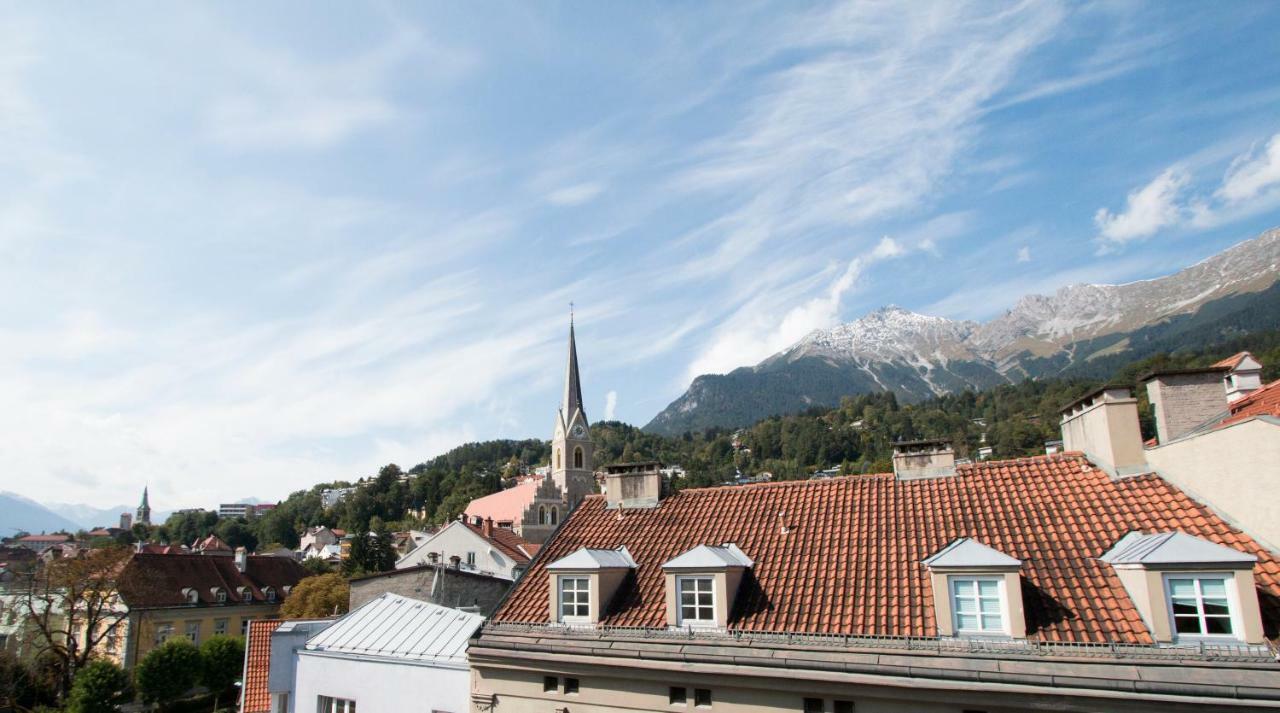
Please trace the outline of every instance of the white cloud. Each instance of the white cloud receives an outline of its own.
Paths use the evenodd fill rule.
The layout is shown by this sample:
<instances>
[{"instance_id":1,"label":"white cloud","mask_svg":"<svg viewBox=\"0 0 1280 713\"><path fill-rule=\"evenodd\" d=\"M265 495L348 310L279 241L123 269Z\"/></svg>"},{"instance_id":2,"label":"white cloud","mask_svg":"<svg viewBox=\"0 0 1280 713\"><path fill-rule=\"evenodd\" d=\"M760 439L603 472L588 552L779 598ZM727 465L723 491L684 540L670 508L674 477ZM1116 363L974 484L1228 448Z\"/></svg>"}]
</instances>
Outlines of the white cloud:
<instances>
[{"instance_id":1,"label":"white cloud","mask_svg":"<svg viewBox=\"0 0 1280 713\"><path fill-rule=\"evenodd\" d=\"M1100 208L1093 216L1101 238L1108 243L1121 244L1137 239L1148 237L1160 230L1178 224L1184 216L1184 210L1179 202L1180 195L1190 180L1189 174L1179 166L1171 166L1145 186L1128 193L1124 212L1116 214L1105 208Z\"/></svg>"},{"instance_id":2,"label":"white cloud","mask_svg":"<svg viewBox=\"0 0 1280 713\"><path fill-rule=\"evenodd\" d=\"M1280 132L1272 137L1261 152L1244 154L1233 160L1219 189L1215 192L1215 196L1228 203L1235 203L1254 198L1280 185Z\"/></svg>"},{"instance_id":3,"label":"white cloud","mask_svg":"<svg viewBox=\"0 0 1280 713\"><path fill-rule=\"evenodd\" d=\"M603 413L603 420L608 421L614 420L617 403L617 390L609 390L606 395L605 407Z\"/></svg>"},{"instance_id":4,"label":"white cloud","mask_svg":"<svg viewBox=\"0 0 1280 713\"><path fill-rule=\"evenodd\" d=\"M604 191L604 185L594 182L585 182L558 189L550 193L547 199L550 203L560 206L574 206L586 203L594 199Z\"/></svg>"},{"instance_id":5,"label":"white cloud","mask_svg":"<svg viewBox=\"0 0 1280 713\"><path fill-rule=\"evenodd\" d=\"M1031 250L1029 246L1023 246L1018 249L1016 259L1018 263L1026 263L1031 261Z\"/></svg>"},{"instance_id":6,"label":"white cloud","mask_svg":"<svg viewBox=\"0 0 1280 713\"><path fill-rule=\"evenodd\" d=\"M884 236L871 252L871 257L875 259L882 259L900 256L905 252L904 248L890 237Z\"/></svg>"}]
</instances>

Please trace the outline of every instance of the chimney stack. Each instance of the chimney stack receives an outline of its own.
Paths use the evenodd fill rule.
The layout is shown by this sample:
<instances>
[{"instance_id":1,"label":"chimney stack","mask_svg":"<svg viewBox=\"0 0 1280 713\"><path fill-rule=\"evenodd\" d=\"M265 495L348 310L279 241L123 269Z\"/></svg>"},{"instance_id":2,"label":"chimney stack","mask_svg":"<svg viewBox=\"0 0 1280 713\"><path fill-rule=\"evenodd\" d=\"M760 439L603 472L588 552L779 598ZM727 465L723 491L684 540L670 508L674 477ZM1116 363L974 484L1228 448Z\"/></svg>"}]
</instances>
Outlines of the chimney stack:
<instances>
[{"instance_id":1,"label":"chimney stack","mask_svg":"<svg viewBox=\"0 0 1280 713\"><path fill-rule=\"evenodd\" d=\"M1108 385L1096 389L1063 407L1061 425L1064 448L1070 451L1081 451L1091 461L1113 477L1119 477L1149 472L1144 451L1138 416L1137 400L1133 395L1133 389L1126 385Z\"/></svg>"},{"instance_id":2,"label":"chimney stack","mask_svg":"<svg viewBox=\"0 0 1280 713\"><path fill-rule=\"evenodd\" d=\"M662 463L657 461L617 464L606 466L605 471L606 507L610 509L652 508L657 506L663 494Z\"/></svg>"},{"instance_id":3,"label":"chimney stack","mask_svg":"<svg viewBox=\"0 0 1280 713\"><path fill-rule=\"evenodd\" d=\"M491 539L493 532L493 519L490 517L485 517L481 526L481 532L483 537L487 539Z\"/></svg>"},{"instance_id":4,"label":"chimney stack","mask_svg":"<svg viewBox=\"0 0 1280 713\"><path fill-rule=\"evenodd\" d=\"M245 573L247 568L247 550L242 546L236 548L234 554L234 561L236 569L241 573Z\"/></svg>"},{"instance_id":5,"label":"chimney stack","mask_svg":"<svg viewBox=\"0 0 1280 713\"><path fill-rule=\"evenodd\" d=\"M1262 372L1263 366L1250 352L1242 352L1234 356L1215 364L1215 366L1226 366L1231 370L1224 378L1228 403L1233 403L1262 387Z\"/></svg>"},{"instance_id":6,"label":"chimney stack","mask_svg":"<svg viewBox=\"0 0 1280 713\"><path fill-rule=\"evenodd\" d=\"M1204 368L1156 371L1140 377L1140 383L1146 384L1147 394L1155 415L1159 444L1166 444L1187 434L1210 421L1223 417L1228 408L1225 385L1230 368L1216 366Z\"/></svg>"},{"instance_id":7,"label":"chimney stack","mask_svg":"<svg viewBox=\"0 0 1280 713\"><path fill-rule=\"evenodd\" d=\"M953 476L956 472L956 462L954 450L950 441L943 439L904 441L895 443L893 453L893 467L896 478L900 480L910 480Z\"/></svg>"},{"instance_id":8,"label":"chimney stack","mask_svg":"<svg viewBox=\"0 0 1280 713\"><path fill-rule=\"evenodd\" d=\"M453 555L449 557L450 567L454 569L460 569L461 561L461 557L457 555Z\"/></svg>"}]
</instances>

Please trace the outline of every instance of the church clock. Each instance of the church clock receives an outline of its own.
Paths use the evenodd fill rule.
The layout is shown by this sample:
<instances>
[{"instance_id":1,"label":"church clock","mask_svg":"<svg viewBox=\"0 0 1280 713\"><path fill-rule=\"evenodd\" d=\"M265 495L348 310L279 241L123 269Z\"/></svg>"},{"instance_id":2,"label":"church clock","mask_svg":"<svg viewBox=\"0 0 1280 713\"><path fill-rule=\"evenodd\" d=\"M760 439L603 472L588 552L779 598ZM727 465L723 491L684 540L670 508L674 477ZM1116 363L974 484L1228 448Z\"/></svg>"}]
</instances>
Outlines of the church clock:
<instances>
[{"instance_id":1,"label":"church clock","mask_svg":"<svg viewBox=\"0 0 1280 713\"><path fill-rule=\"evenodd\" d=\"M582 439L586 438L587 434L587 429L581 424L576 424L572 430L572 437L576 439Z\"/></svg>"}]
</instances>

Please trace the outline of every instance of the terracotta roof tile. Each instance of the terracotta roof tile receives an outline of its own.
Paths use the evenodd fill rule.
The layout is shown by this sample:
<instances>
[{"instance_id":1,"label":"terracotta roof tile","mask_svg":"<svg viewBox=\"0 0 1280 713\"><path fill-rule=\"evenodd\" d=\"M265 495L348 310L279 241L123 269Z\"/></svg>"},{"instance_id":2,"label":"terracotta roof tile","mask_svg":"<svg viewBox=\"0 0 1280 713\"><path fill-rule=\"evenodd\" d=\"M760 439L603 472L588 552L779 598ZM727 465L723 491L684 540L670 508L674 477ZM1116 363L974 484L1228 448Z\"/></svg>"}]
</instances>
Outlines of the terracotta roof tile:
<instances>
[{"instance_id":1,"label":"terracotta roof tile","mask_svg":"<svg viewBox=\"0 0 1280 713\"><path fill-rule=\"evenodd\" d=\"M1252 357L1251 353L1247 351L1242 351L1215 363L1210 367L1235 369L1241 361L1247 357Z\"/></svg>"},{"instance_id":2,"label":"terracotta roof tile","mask_svg":"<svg viewBox=\"0 0 1280 713\"><path fill-rule=\"evenodd\" d=\"M271 705L268 683L271 655L271 634L282 624L284 620L255 620L250 622L246 647L241 713L270 713Z\"/></svg>"},{"instance_id":3,"label":"terracotta roof tile","mask_svg":"<svg viewBox=\"0 0 1280 713\"><path fill-rule=\"evenodd\" d=\"M1177 529L1258 555L1260 564L1255 570L1269 633L1280 619L1280 578L1275 556L1158 476L1148 475L1116 481L1074 453L961 466L954 477L900 482L890 474L688 490L667 497L655 509L607 510L602 496L588 496L569 518L494 617L495 621L543 623L549 619L547 565L582 547L613 548L625 545L638 564L633 583L617 594L601 623L610 626L665 627L664 585L660 564L697 545L735 543L757 564L741 584L729 625L736 630L910 636L937 636L928 572L920 561L959 537L972 537L1021 561L1028 636L1052 641L1153 643L1150 635L1112 568L1096 559L1130 530Z\"/></svg>"},{"instance_id":4,"label":"terracotta roof tile","mask_svg":"<svg viewBox=\"0 0 1280 713\"><path fill-rule=\"evenodd\" d=\"M1253 392L1230 405L1230 415L1220 423L1218 427L1234 424L1258 416L1266 415L1280 417L1280 379Z\"/></svg>"},{"instance_id":5,"label":"terracotta roof tile","mask_svg":"<svg viewBox=\"0 0 1280 713\"><path fill-rule=\"evenodd\" d=\"M131 557L122 574L121 594L131 607L159 607L188 605L181 591L186 588L194 589L202 605L218 605L212 588L218 587L227 591L227 604L241 602L239 588L248 586L253 602L266 602L263 590L267 587L274 588L278 602L286 598L283 587L295 585L309 573L297 562L289 558L253 555L246 558L246 573L239 572L232 557L211 555L137 553Z\"/></svg>"},{"instance_id":6,"label":"terracotta roof tile","mask_svg":"<svg viewBox=\"0 0 1280 713\"><path fill-rule=\"evenodd\" d=\"M490 536L486 538L483 532L483 528L464 521L464 525L508 556L512 558L519 564L524 564L530 562L531 554L526 551L530 544L510 529L494 526L490 529Z\"/></svg>"}]
</instances>

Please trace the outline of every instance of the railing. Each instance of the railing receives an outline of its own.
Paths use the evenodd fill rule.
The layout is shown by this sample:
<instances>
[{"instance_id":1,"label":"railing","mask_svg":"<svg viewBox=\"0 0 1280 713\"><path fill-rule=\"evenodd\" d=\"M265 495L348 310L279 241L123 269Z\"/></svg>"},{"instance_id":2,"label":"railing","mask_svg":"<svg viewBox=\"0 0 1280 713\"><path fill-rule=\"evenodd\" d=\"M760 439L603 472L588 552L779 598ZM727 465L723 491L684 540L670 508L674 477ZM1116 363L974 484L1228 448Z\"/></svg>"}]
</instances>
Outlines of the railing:
<instances>
[{"instance_id":1,"label":"railing","mask_svg":"<svg viewBox=\"0 0 1280 713\"><path fill-rule=\"evenodd\" d=\"M484 632L548 633L579 638L610 639L639 639L693 643L751 645L792 645L859 650L888 650L948 654L1006 654L1011 655L1176 660L1248 661L1280 661L1280 651L1270 642L1258 645L1239 643L1200 642L1159 645L1107 642L1069 642L956 637L922 637L826 634L703 629L602 626L567 626L558 624L532 623L486 622Z\"/></svg>"}]
</instances>

